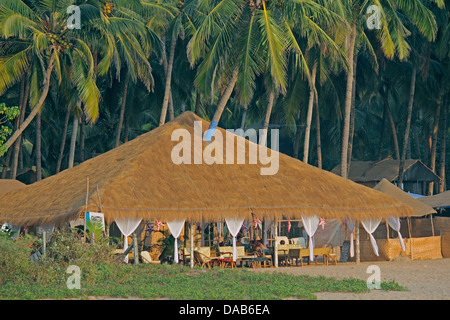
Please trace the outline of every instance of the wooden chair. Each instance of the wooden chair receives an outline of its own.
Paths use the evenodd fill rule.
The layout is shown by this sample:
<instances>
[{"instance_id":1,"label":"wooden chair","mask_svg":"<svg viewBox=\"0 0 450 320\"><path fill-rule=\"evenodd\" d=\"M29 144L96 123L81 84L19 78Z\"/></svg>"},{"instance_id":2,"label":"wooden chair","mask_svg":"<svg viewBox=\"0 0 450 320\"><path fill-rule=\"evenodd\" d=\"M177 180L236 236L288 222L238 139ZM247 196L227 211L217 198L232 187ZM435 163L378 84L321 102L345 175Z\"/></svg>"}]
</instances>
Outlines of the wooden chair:
<instances>
[{"instance_id":1,"label":"wooden chair","mask_svg":"<svg viewBox=\"0 0 450 320\"><path fill-rule=\"evenodd\" d=\"M218 248L219 254L221 257L228 258L232 258L233 250L234 249L230 246L219 246Z\"/></svg>"},{"instance_id":2,"label":"wooden chair","mask_svg":"<svg viewBox=\"0 0 450 320\"><path fill-rule=\"evenodd\" d=\"M217 261L219 261L220 268L222 268L231 267L232 269L236 268L236 262L231 258L221 258Z\"/></svg>"},{"instance_id":3,"label":"wooden chair","mask_svg":"<svg viewBox=\"0 0 450 320\"><path fill-rule=\"evenodd\" d=\"M196 250L194 252L194 265L198 265L203 268L205 266L209 267L207 268L210 269L211 269L211 265L212 261L209 257Z\"/></svg>"},{"instance_id":4,"label":"wooden chair","mask_svg":"<svg viewBox=\"0 0 450 320\"><path fill-rule=\"evenodd\" d=\"M223 268L230 266L229 267L233 268L237 267L236 265L236 261L241 261L242 260L238 257L242 257L245 256L245 247L243 246L238 246L236 247L237 251L237 256L235 261L233 261L233 247L231 246L226 246L220 247L219 245L219 256L223 259L219 259L221 268L222 267Z\"/></svg>"},{"instance_id":5,"label":"wooden chair","mask_svg":"<svg viewBox=\"0 0 450 320\"><path fill-rule=\"evenodd\" d=\"M332 245L331 243L326 243L324 247L328 247L330 249L326 258L326 264L328 265L329 261L334 262L335 265L337 265L337 257L336 250Z\"/></svg>"},{"instance_id":6,"label":"wooden chair","mask_svg":"<svg viewBox=\"0 0 450 320\"><path fill-rule=\"evenodd\" d=\"M273 265L272 260L272 256L269 249L261 249L256 252L257 257L254 260L253 258L252 265L254 267L261 267L265 268L266 267L270 267Z\"/></svg>"},{"instance_id":7,"label":"wooden chair","mask_svg":"<svg viewBox=\"0 0 450 320\"><path fill-rule=\"evenodd\" d=\"M142 251L140 254L142 261L145 264L160 264L161 262L162 261L157 261L153 260L149 252L147 251Z\"/></svg>"},{"instance_id":8,"label":"wooden chair","mask_svg":"<svg viewBox=\"0 0 450 320\"><path fill-rule=\"evenodd\" d=\"M184 264L187 265L189 264L190 258L190 247L184 247L182 253L182 259ZM211 251L210 247L194 247L194 251L197 251L208 257L211 257Z\"/></svg>"}]
</instances>

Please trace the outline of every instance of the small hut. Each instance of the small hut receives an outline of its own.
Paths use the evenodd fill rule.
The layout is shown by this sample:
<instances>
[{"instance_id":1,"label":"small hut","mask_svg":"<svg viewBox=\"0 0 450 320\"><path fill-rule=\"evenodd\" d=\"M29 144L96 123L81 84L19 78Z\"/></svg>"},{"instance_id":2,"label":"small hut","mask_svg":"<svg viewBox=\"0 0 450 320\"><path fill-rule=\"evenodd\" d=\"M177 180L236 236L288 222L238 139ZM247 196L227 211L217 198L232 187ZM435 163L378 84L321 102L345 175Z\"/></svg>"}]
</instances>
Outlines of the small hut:
<instances>
[{"instance_id":1,"label":"small hut","mask_svg":"<svg viewBox=\"0 0 450 320\"><path fill-rule=\"evenodd\" d=\"M385 179L394 184L398 179L399 165L399 161L389 157L379 161L352 161L350 167L348 178L353 181L372 188L383 179ZM402 190L409 192L423 195L427 194L428 182L435 182L434 185L438 187L439 178L434 172L418 159L407 159L405 162L403 184ZM340 166L333 168L332 172L338 174L340 170Z\"/></svg>"},{"instance_id":2,"label":"small hut","mask_svg":"<svg viewBox=\"0 0 450 320\"><path fill-rule=\"evenodd\" d=\"M26 184L23 183L17 180L7 179L0 179L0 196L1 196L9 192L20 189L26 187Z\"/></svg>"},{"instance_id":3,"label":"small hut","mask_svg":"<svg viewBox=\"0 0 450 320\"><path fill-rule=\"evenodd\" d=\"M450 204L450 191L446 191L432 196L421 197L419 200L424 203L436 209L438 212L434 219L434 229L436 234L441 236L442 254L444 258L450 258L450 216L449 212Z\"/></svg>"},{"instance_id":4,"label":"small hut","mask_svg":"<svg viewBox=\"0 0 450 320\"><path fill-rule=\"evenodd\" d=\"M433 217L431 216L437 212L432 207L414 198L396 186L391 183L386 179L382 179L374 188L375 189L389 195L413 208L412 216L401 218L401 223L400 234L404 236L405 250L403 251L397 238L396 232L393 231L386 222L380 224L374 234L380 249L380 255L377 257L372 253L370 241L361 239L361 260L391 260L401 255L407 256L412 259L424 259L441 258L441 239L439 235L434 235ZM426 228L427 233L420 233L418 228Z\"/></svg>"},{"instance_id":5,"label":"small hut","mask_svg":"<svg viewBox=\"0 0 450 320\"><path fill-rule=\"evenodd\" d=\"M373 218L404 217L412 214L412 209L407 205L385 194L309 165L288 156L255 144L244 138L228 132L218 127L212 144L202 139L210 124L190 112L185 112L174 120L116 148L72 168L33 184L6 197L0 197L0 219L16 224L64 224L86 212L102 212L107 223L120 220L165 221L185 221L191 223L232 219L251 220L255 217L275 221L279 219L298 219L315 216L326 218L363 220ZM249 161L252 150L264 151L278 159L278 171L272 175L261 175L261 169L268 166L260 161L251 165ZM192 164L174 164L173 155L183 135L188 135L192 147L186 157L192 159ZM245 163L228 163L227 151L230 146L237 150L244 150ZM216 159L224 157L212 164L201 162L194 165L194 160L215 146ZM224 143L215 145L219 132L224 139ZM174 136L174 132L182 134Z\"/></svg>"}]
</instances>

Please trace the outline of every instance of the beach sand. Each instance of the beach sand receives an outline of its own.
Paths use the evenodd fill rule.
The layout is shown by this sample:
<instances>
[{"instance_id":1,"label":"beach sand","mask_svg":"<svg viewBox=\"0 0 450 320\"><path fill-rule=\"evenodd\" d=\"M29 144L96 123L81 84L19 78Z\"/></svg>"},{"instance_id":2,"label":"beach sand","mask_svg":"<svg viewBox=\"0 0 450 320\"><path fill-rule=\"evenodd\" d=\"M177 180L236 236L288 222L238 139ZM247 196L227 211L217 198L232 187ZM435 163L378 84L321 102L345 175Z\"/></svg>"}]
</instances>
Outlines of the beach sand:
<instances>
[{"instance_id":1,"label":"beach sand","mask_svg":"<svg viewBox=\"0 0 450 320\"><path fill-rule=\"evenodd\" d=\"M338 265L315 265L299 267L285 267L261 269L251 269L255 272L285 272L290 274L333 277L337 279L348 278L357 278L366 281L372 273L367 273L367 268L371 265L377 265L380 269L381 281L387 282L394 280L400 285L408 289L405 291L394 291L372 290L368 293L316 293L317 300L445 300L450 299L450 259L422 260L411 260L405 257L402 257L392 261L360 262L360 264L352 263L338 263Z\"/></svg>"}]
</instances>

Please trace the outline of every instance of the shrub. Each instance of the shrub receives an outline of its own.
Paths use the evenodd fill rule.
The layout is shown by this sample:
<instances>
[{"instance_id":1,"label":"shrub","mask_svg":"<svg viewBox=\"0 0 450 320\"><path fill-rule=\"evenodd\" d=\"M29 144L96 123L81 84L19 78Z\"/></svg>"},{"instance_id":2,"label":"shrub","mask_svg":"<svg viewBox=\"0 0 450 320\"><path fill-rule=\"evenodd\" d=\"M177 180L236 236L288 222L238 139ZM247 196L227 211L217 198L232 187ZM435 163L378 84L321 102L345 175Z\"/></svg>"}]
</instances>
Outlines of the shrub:
<instances>
[{"instance_id":1,"label":"shrub","mask_svg":"<svg viewBox=\"0 0 450 320\"><path fill-rule=\"evenodd\" d=\"M12 281L30 282L36 277L36 267L29 258L31 250L29 246L30 240L29 238L20 238L17 240L12 240L6 233L0 232L0 285Z\"/></svg>"}]
</instances>

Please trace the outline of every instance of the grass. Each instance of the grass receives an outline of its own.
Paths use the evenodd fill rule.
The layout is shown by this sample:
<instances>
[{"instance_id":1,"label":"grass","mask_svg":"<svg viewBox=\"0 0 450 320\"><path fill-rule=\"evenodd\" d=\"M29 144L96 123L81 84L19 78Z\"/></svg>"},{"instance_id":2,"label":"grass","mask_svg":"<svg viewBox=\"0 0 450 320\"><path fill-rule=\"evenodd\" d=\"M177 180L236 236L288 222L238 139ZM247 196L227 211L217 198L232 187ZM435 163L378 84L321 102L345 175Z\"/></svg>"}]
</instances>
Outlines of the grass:
<instances>
[{"instance_id":1,"label":"grass","mask_svg":"<svg viewBox=\"0 0 450 320\"><path fill-rule=\"evenodd\" d=\"M81 282L81 289L68 289L65 282L68 277L64 270L60 270L59 275L60 279L54 279L48 283L43 282L27 283L8 282L0 287L0 299L42 299L46 298L57 299L73 298L84 299L89 296L130 297L137 297L145 299L155 299L164 298L180 300L264 300L283 299L293 297L300 299L316 299L315 292L349 292L360 293L369 291L365 282L358 279L345 279L337 280L333 278L288 275L283 273L254 273L244 269L233 269L203 270L199 268L192 269L184 266L162 264L164 265L114 265L96 265L98 275L94 281L87 281L82 275ZM398 284L391 282L382 284L382 290L403 290Z\"/></svg>"},{"instance_id":2,"label":"grass","mask_svg":"<svg viewBox=\"0 0 450 320\"><path fill-rule=\"evenodd\" d=\"M31 262L26 255L24 246L17 242L0 238L0 278L0 299L86 299L90 296L127 297L138 297L144 299L157 299L164 298L177 300L273 300L290 298L307 299L315 299L316 292L347 292L360 293L369 291L365 281L357 279L340 279L299 275L291 275L284 273L255 273L245 269L219 269L205 270L198 267L193 269L179 265L126 265L99 253L111 248L103 244L83 246L79 244L67 246L71 237L59 238L60 246L49 246L49 257L38 263ZM70 264L79 266L81 270L81 289L68 289L66 283L70 275L65 272ZM404 290L396 282L388 282L381 285L382 290Z\"/></svg>"}]
</instances>

